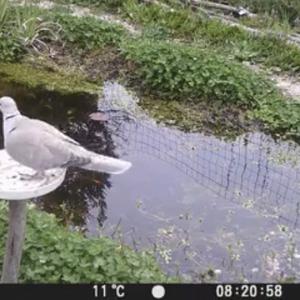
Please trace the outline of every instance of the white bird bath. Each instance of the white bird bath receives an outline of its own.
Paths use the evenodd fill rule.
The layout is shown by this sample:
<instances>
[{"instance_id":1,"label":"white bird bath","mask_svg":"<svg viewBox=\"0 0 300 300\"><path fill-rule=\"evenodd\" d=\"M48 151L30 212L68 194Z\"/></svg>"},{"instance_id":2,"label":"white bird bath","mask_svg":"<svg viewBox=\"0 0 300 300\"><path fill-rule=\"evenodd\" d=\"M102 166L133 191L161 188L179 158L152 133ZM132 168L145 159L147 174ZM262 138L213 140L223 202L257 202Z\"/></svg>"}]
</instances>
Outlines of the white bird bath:
<instances>
[{"instance_id":1,"label":"white bird bath","mask_svg":"<svg viewBox=\"0 0 300 300\"><path fill-rule=\"evenodd\" d=\"M19 268L21 262L22 250L25 235L26 219L26 206L27 200L50 193L60 186L65 178L66 170L60 168L48 170L45 173L45 178L23 179L24 175L33 175L35 171L18 163L9 156L5 150L0 150L0 199L7 200L9 201L9 224L8 235L6 243L6 247L1 280L2 283L17 283Z\"/></svg>"}]
</instances>

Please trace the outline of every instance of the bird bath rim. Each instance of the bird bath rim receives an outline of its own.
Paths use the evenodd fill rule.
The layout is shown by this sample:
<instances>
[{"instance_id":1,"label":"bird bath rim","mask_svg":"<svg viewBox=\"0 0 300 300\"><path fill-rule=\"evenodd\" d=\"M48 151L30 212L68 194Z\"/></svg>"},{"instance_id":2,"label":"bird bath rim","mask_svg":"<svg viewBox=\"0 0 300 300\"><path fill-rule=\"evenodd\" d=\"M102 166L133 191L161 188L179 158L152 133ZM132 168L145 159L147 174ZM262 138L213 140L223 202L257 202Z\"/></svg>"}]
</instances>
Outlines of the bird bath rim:
<instances>
[{"instance_id":1,"label":"bird bath rim","mask_svg":"<svg viewBox=\"0 0 300 300\"><path fill-rule=\"evenodd\" d=\"M20 164L11 158L5 149L2 150L0 150L0 199L11 200L26 200L37 197L42 196L49 193L53 191L61 185L64 180L66 173L66 169L60 168L50 169L45 172L45 178L22 179L21 174L32 175L36 172L32 169L27 167Z\"/></svg>"}]
</instances>

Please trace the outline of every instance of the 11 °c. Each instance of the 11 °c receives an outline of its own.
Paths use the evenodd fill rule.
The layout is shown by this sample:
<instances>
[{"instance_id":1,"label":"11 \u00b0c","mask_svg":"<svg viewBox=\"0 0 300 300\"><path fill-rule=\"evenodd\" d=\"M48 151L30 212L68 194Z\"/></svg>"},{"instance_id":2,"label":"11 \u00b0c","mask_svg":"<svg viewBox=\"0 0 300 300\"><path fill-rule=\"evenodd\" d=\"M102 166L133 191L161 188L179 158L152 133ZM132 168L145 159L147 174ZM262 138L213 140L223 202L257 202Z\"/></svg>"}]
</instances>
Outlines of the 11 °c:
<instances>
[{"instance_id":1,"label":"11 \u00b0c","mask_svg":"<svg viewBox=\"0 0 300 300\"><path fill-rule=\"evenodd\" d=\"M116 284L106 285L105 284L100 286L98 285L93 285L93 290L95 299L96 298L105 298L109 296L110 295L115 296L118 298L124 298L125 296L125 287L122 285L118 285Z\"/></svg>"}]
</instances>

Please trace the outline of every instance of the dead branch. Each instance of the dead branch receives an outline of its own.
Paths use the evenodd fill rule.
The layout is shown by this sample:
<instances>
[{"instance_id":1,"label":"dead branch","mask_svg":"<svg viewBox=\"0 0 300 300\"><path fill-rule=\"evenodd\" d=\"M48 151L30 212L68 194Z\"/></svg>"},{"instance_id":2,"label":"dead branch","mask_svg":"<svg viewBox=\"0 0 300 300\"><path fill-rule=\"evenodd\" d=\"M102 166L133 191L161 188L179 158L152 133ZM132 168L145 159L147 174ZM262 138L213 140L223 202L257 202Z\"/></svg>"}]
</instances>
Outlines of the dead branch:
<instances>
[{"instance_id":1,"label":"dead branch","mask_svg":"<svg viewBox=\"0 0 300 300\"><path fill-rule=\"evenodd\" d=\"M227 11L233 13L239 13L240 9L240 8L235 7L228 5L212 2L208 1L196 0L191 0L190 3L191 5L196 6L203 6L209 8L215 9L219 9L225 11ZM247 15L249 17L255 17L256 15L247 11L248 12Z\"/></svg>"}]
</instances>

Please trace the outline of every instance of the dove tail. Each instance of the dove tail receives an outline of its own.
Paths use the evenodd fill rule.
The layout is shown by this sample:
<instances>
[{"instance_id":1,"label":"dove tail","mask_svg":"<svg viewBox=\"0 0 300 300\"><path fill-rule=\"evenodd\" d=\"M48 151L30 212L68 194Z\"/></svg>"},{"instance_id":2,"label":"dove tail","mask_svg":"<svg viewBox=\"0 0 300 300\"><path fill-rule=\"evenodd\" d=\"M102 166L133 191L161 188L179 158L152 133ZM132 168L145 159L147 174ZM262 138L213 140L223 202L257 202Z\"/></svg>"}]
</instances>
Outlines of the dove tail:
<instances>
[{"instance_id":1,"label":"dove tail","mask_svg":"<svg viewBox=\"0 0 300 300\"><path fill-rule=\"evenodd\" d=\"M131 163L127 161L114 158L105 156L103 155L91 153L94 154L89 158L91 158L91 162L83 166L81 166L83 169L95 171L99 172L103 172L111 174L119 174L123 173L129 169L132 165Z\"/></svg>"}]
</instances>

